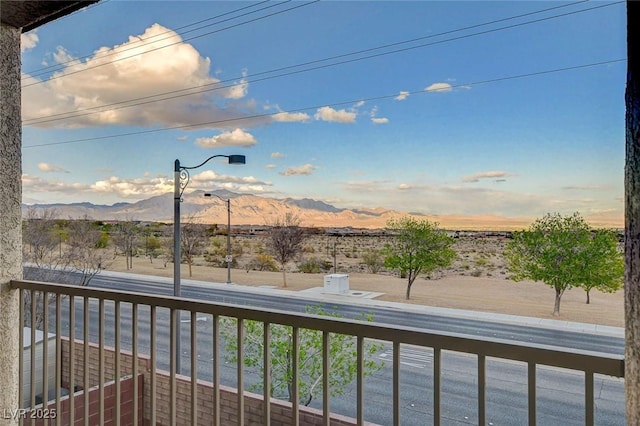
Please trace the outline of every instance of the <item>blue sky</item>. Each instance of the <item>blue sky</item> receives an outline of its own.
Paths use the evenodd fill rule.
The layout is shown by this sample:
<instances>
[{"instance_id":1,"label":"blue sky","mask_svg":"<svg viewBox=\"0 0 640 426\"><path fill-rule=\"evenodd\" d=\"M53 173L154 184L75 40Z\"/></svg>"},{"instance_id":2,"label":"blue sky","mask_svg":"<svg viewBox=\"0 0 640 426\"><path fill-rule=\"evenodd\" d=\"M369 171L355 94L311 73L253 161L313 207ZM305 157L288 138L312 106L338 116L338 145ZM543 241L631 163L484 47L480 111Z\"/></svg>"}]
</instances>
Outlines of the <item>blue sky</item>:
<instances>
[{"instance_id":1,"label":"blue sky","mask_svg":"<svg viewBox=\"0 0 640 426\"><path fill-rule=\"evenodd\" d=\"M588 217L623 218L625 39L625 2L427 1L324 1L320 2L138 1L104 0L96 5L23 35L23 197L25 202L130 202L173 191L173 163L177 157L184 166L195 166L211 155L245 154L248 164L234 167L215 160L192 172L188 190L224 188L236 192L276 197L313 198L346 208L378 207L436 215L492 215L536 218L547 212L579 212Z\"/></svg>"}]
</instances>

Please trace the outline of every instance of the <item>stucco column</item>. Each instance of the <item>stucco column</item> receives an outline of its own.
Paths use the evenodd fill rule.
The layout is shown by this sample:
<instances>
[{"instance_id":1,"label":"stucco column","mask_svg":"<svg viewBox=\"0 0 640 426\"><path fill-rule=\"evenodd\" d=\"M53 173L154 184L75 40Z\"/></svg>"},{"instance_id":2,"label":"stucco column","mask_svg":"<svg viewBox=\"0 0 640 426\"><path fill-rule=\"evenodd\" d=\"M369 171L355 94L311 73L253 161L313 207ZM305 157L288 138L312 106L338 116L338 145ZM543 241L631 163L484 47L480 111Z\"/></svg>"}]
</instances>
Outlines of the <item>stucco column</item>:
<instances>
[{"instance_id":1,"label":"stucco column","mask_svg":"<svg viewBox=\"0 0 640 426\"><path fill-rule=\"evenodd\" d=\"M18 292L9 288L9 280L22 278L21 203L22 192L21 181L21 134L20 29L0 24L0 189L0 376L0 425L17 425L18 421L9 414L19 407L18 395L19 381L18 373L19 369L19 306Z\"/></svg>"}]
</instances>

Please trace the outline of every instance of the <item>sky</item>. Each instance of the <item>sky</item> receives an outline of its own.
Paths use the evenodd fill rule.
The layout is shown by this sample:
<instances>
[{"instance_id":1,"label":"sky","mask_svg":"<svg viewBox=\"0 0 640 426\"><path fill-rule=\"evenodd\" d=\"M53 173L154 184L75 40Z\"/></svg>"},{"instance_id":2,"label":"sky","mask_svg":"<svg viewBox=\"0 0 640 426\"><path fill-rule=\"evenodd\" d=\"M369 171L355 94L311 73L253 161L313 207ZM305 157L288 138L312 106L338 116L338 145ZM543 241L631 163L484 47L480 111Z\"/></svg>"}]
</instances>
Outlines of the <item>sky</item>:
<instances>
[{"instance_id":1,"label":"sky","mask_svg":"<svg viewBox=\"0 0 640 426\"><path fill-rule=\"evenodd\" d=\"M341 208L377 208L436 215L490 215L537 218L549 212L618 218L622 224L624 205L624 96L626 69L625 2L475 1L284 1L280 2L103 0L97 4L22 35L23 203L131 202L173 192L174 160L179 159L182 166L195 166L214 155L245 154L246 165L229 165L223 156L191 171L187 191L221 189L276 198L315 198Z\"/></svg>"}]
</instances>

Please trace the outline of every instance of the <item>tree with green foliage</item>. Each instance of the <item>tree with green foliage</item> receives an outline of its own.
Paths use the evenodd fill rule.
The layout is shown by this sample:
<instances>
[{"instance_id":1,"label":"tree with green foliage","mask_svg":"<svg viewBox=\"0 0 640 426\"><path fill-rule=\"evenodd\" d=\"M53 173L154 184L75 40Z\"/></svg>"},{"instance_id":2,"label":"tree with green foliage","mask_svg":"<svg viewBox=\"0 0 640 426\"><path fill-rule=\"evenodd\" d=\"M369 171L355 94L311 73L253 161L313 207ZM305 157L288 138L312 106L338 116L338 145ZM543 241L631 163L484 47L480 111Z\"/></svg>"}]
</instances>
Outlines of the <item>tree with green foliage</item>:
<instances>
[{"instance_id":1,"label":"tree with green foliage","mask_svg":"<svg viewBox=\"0 0 640 426\"><path fill-rule=\"evenodd\" d=\"M541 281L555 290L555 299L553 315L559 315L561 299L565 291L573 287L584 287L588 292L592 288L613 288L621 279L622 268L617 265L621 258L616 246L606 231L599 231L592 234L590 227L578 212L565 217L557 213L547 214L542 218L535 220L527 230L513 233L513 238L505 250L505 256L514 281L528 280Z\"/></svg>"},{"instance_id":2,"label":"tree with green foliage","mask_svg":"<svg viewBox=\"0 0 640 426\"><path fill-rule=\"evenodd\" d=\"M617 232L612 230L600 229L592 232L590 243L582 255L583 270L585 274L583 281L579 284L586 292L586 303L590 304L590 291L595 288L596 290L607 293L613 293L621 289L624 283L624 256L619 247Z\"/></svg>"},{"instance_id":3,"label":"tree with green foliage","mask_svg":"<svg viewBox=\"0 0 640 426\"><path fill-rule=\"evenodd\" d=\"M383 265L382 251L373 249L367 249L362 256L363 263L366 265L370 273L377 274L380 270Z\"/></svg>"},{"instance_id":4,"label":"tree with green foliage","mask_svg":"<svg viewBox=\"0 0 640 426\"><path fill-rule=\"evenodd\" d=\"M298 390L301 404L309 405L315 396L323 391L323 333L318 330L300 329L298 339ZM293 393L293 359L294 355L292 327L276 324L270 324L271 386L270 392L273 397L292 401ZM330 381L332 395L342 395L347 387L355 378L357 373L357 349L355 337L341 334L331 334L329 343ZM255 370L262 376L264 372L264 323L246 319L243 323L244 338L243 342L244 364L247 368ZM237 320L233 318L222 318L220 331L225 343L225 361L232 363L237 362ZM363 373L366 377L382 368L382 363L375 360L375 354L382 348L382 344L365 342L364 366ZM320 306L312 307L308 306L306 310L309 314L342 318L338 312L327 312ZM263 382L259 381L249 388L257 392L262 392ZM361 320L372 321L372 315L362 314Z\"/></svg>"},{"instance_id":5,"label":"tree with green foliage","mask_svg":"<svg viewBox=\"0 0 640 426\"><path fill-rule=\"evenodd\" d=\"M428 273L438 268L449 266L456 257L456 252L451 248L454 243L454 239L448 236L445 231L439 228L437 223L426 220L418 220L408 216L398 219L392 219L388 221L386 227L394 236L384 249L385 256L384 263L385 267L399 271L401 277L406 277L408 281L405 298L409 301L411 288L417 277L422 273Z\"/></svg>"}]
</instances>

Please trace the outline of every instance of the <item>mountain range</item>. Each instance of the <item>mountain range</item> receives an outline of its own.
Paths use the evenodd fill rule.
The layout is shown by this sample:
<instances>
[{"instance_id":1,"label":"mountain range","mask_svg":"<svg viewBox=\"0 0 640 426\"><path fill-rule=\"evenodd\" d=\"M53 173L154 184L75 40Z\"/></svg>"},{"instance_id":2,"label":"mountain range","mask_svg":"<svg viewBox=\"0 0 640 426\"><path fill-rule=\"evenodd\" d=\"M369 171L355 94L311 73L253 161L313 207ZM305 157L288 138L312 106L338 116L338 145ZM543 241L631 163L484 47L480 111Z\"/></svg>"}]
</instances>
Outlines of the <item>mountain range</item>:
<instances>
[{"instance_id":1,"label":"mountain range","mask_svg":"<svg viewBox=\"0 0 640 426\"><path fill-rule=\"evenodd\" d=\"M226 200L230 199L231 217L231 225L263 225L271 223L289 213L298 217L303 226L328 228L333 227L374 228L384 228L388 220L408 215L436 222L443 228L453 230L516 230L526 228L531 222L531 218L515 218L492 215L441 215L427 215L377 208L349 209L339 208L321 201L306 198L300 199L287 198L281 199L245 194L239 194L224 190L213 191L212 197L205 197L203 191L196 191L183 195L181 206L181 222L190 221L200 223L227 224L227 209ZM139 221L172 223L174 211L173 194L169 193L130 203L118 203L111 205L98 205L86 202L66 204L43 204L23 205L23 214L30 208L37 209L54 209L59 218L79 218L87 216L95 220L110 221L135 220ZM608 223L597 223L590 221L595 226L616 227Z\"/></svg>"}]
</instances>

